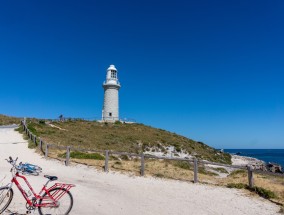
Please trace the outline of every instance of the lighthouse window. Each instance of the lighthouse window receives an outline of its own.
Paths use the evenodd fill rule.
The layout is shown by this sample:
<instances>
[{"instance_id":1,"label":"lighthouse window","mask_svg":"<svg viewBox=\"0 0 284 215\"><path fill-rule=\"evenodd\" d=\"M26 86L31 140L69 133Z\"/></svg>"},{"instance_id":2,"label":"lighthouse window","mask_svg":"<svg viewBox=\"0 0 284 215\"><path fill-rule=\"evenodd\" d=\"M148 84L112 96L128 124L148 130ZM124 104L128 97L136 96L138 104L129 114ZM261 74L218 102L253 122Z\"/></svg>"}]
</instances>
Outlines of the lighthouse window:
<instances>
[{"instance_id":1,"label":"lighthouse window","mask_svg":"<svg viewBox=\"0 0 284 215\"><path fill-rule=\"evenodd\" d=\"M111 70L111 78L116 78L116 71L115 70Z\"/></svg>"},{"instance_id":2,"label":"lighthouse window","mask_svg":"<svg viewBox=\"0 0 284 215\"><path fill-rule=\"evenodd\" d=\"M110 118L112 115L112 113L109 113Z\"/></svg>"}]
</instances>

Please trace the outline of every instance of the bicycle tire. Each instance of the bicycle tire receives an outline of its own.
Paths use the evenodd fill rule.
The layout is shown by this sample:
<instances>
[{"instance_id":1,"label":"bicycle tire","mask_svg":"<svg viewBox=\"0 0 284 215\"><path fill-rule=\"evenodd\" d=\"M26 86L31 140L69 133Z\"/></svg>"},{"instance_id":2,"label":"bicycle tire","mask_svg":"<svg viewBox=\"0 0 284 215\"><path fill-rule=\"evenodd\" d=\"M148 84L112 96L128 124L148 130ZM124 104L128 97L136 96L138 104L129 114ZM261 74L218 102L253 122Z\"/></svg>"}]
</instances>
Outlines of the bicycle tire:
<instances>
[{"instance_id":1,"label":"bicycle tire","mask_svg":"<svg viewBox=\"0 0 284 215\"><path fill-rule=\"evenodd\" d=\"M34 171L22 170L22 174L26 175L30 175L37 176L40 174L38 172Z\"/></svg>"},{"instance_id":2,"label":"bicycle tire","mask_svg":"<svg viewBox=\"0 0 284 215\"><path fill-rule=\"evenodd\" d=\"M7 209L11 202L13 198L13 189L8 187L1 187L0 190L0 214L4 212ZM8 196L8 200L6 204L5 202L3 205L4 200L7 199Z\"/></svg>"},{"instance_id":3,"label":"bicycle tire","mask_svg":"<svg viewBox=\"0 0 284 215\"><path fill-rule=\"evenodd\" d=\"M36 165L34 165L34 169L37 171L42 171L42 168Z\"/></svg>"},{"instance_id":4,"label":"bicycle tire","mask_svg":"<svg viewBox=\"0 0 284 215\"><path fill-rule=\"evenodd\" d=\"M36 165L28 163L23 164L27 167L32 169L36 171L42 171L42 168Z\"/></svg>"},{"instance_id":5,"label":"bicycle tire","mask_svg":"<svg viewBox=\"0 0 284 215\"><path fill-rule=\"evenodd\" d=\"M29 171L28 173L29 175L38 176L40 174L38 172L34 171Z\"/></svg>"},{"instance_id":6,"label":"bicycle tire","mask_svg":"<svg viewBox=\"0 0 284 215\"><path fill-rule=\"evenodd\" d=\"M40 175L39 174L38 172L32 172L31 175L36 176Z\"/></svg>"},{"instance_id":7,"label":"bicycle tire","mask_svg":"<svg viewBox=\"0 0 284 215\"><path fill-rule=\"evenodd\" d=\"M51 195L58 190L63 190L67 192L60 198L58 202L60 202L59 206L57 207L38 207L39 214L42 215L50 214L54 215L57 214L64 215L68 215L71 210L73 206L73 197L71 193L65 189L63 188L58 188L58 187L49 191L49 192ZM52 213L56 211L62 204L62 198L68 196L70 201L69 205L66 210L66 212L65 213L65 209L63 213L59 208L60 213ZM47 194L48 193L44 193L42 196L42 197L39 202L41 205L44 198ZM44 212L47 211L49 212Z\"/></svg>"}]
</instances>

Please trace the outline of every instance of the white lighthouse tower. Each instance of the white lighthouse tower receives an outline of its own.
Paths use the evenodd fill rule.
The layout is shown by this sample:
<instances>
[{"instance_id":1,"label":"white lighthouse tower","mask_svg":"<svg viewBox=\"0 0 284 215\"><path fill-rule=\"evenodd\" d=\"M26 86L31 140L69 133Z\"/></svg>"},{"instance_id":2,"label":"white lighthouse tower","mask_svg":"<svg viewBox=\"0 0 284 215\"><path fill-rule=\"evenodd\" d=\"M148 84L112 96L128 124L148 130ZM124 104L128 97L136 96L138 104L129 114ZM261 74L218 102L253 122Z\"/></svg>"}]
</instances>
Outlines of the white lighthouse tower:
<instances>
[{"instance_id":1,"label":"white lighthouse tower","mask_svg":"<svg viewBox=\"0 0 284 215\"><path fill-rule=\"evenodd\" d=\"M118 120L119 120L119 97L118 92L120 88L120 84L118 80L117 71L117 70L114 65L110 65L108 69L107 68L106 80L103 84L104 92L104 101L102 113L102 120L105 121L114 122Z\"/></svg>"}]
</instances>

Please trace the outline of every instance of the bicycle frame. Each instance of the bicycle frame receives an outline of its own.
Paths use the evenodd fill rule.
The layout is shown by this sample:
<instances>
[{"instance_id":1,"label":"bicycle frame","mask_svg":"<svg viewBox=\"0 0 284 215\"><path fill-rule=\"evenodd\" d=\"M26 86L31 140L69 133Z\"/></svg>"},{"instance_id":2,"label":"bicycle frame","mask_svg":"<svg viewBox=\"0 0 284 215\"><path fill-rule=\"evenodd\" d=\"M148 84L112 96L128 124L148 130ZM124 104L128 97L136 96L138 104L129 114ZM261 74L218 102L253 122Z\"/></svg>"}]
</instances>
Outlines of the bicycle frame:
<instances>
[{"instance_id":1,"label":"bicycle frame","mask_svg":"<svg viewBox=\"0 0 284 215\"><path fill-rule=\"evenodd\" d=\"M57 201L67 192L73 187L76 185L70 184L56 183L52 186L48 188L47 189L47 184L51 181L49 180L42 188L38 195L36 193L28 181L25 177L16 172L11 181L12 182L10 186L11 188L14 182L22 194L26 201L29 206L38 207L56 207L57 205ZM22 178L26 184L33 195L33 196L34 197L30 198L17 179L17 177ZM51 195L49 191L50 191L56 188L60 188L57 190ZM40 196L42 195L44 191L47 195L44 197ZM40 204L36 203L41 199L42 199L42 203Z\"/></svg>"}]
</instances>

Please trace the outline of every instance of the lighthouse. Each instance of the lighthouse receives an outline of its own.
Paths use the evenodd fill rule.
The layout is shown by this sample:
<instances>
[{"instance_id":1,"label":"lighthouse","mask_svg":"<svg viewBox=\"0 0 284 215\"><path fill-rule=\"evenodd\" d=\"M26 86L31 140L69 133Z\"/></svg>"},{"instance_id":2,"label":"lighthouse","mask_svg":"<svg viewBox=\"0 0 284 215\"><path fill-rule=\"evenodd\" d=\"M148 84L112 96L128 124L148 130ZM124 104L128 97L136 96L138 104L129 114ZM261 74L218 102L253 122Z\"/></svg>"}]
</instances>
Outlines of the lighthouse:
<instances>
[{"instance_id":1,"label":"lighthouse","mask_svg":"<svg viewBox=\"0 0 284 215\"><path fill-rule=\"evenodd\" d=\"M103 84L104 92L104 101L102 113L102 119L103 121L114 122L118 120L119 120L119 96L118 92L121 86L120 85L119 80L118 82L117 70L114 65L110 65L106 72L106 82L105 80Z\"/></svg>"}]
</instances>

